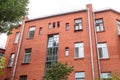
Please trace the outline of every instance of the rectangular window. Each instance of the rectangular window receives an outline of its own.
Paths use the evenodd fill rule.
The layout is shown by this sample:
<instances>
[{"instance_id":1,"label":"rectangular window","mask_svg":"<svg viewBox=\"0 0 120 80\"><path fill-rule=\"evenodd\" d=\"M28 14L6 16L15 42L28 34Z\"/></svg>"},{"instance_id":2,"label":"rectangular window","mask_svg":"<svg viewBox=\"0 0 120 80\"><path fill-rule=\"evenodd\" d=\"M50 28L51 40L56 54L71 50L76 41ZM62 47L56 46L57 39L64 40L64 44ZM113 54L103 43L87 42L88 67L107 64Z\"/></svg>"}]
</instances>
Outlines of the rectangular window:
<instances>
[{"instance_id":1,"label":"rectangular window","mask_svg":"<svg viewBox=\"0 0 120 80\"><path fill-rule=\"evenodd\" d=\"M53 28L55 28L55 22L53 22Z\"/></svg>"},{"instance_id":2,"label":"rectangular window","mask_svg":"<svg viewBox=\"0 0 120 80\"><path fill-rule=\"evenodd\" d=\"M100 60L101 59L104 58L108 58L108 51L107 44L105 43L99 43L101 44L97 44L99 55Z\"/></svg>"},{"instance_id":3,"label":"rectangular window","mask_svg":"<svg viewBox=\"0 0 120 80\"><path fill-rule=\"evenodd\" d=\"M118 35L120 35L120 21L117 20L117 25L118 31Z\"/></svg>"},{"instance_id":4,"label":"rectangular window","mask_svg":"<svg viewBox=\"0 0 120 80\"><path fill-rule=\"evenodd\" d=\"M74 47L75 45L75 58L83 58L84 56L84 43L75 43Z\"/></svg>"},{"instance_id":5,"label":"rectangular window","mask_svg":"<svg viewBox=\"0 0 120 80\"><path fill-rule=\"evenodd\" d=\"M96 29L97 32L104 31L103 19L97 19L96 21L95 19Z\"/></svg>"},{"instance_id":6,"label":"rectangular window","mask_svg":"<svg viewBox=\"0 0 120 80\"><path fill-rule=\"evenodd\" d=\"M20 76L20 80L27 80L27 76Z\"/></svg>"},{"instance_id":7,"label":"rectangular window","mask_svg":"<svg viewBox=\"0 0 120 80\"><path fill-rule=\"evenodd\" d=\"M49 29L52 28L52 24L50 23L48 23L48 27Z\"/></svg>"},{"instance_id":8,"label":"rectangular window","mask_svg":"<svg viewBox=\"0 0 120 80\"><path fill-rule=\"evenodd\" d=\"M23 62L24 63L29 63L30 61L30 59L32 48L27 48L29 49L25 49L24 57Z\"/></svg>"},{"instance_id":9,"label":"rectangular window","mask_svg":"<svg viewBox=\"0 0 120 80\"><path fill-rule=\"evenodd\" d=\"M49 35L48 38L48 43L47 50L46 63L46 67L50 67L48 66L51 65L52 62L57 62L58 60L58 49L59 39L59 35L57 34L55 35Z\"/></svg>"},{"instance_id":10,"label":"rectangular window","mask_svg":"<svg viewBox=\"0 0 120 80\"><path fill-rule=\"evenodd\" d=\"M15 36L15 38L14 43L18 43L20 33L18 31Z\"/></svg>"},{"instance_id":11,"label":"rectangular window","mask_svg":"<svg viewBox=\"0 0 120 80\"><path fill-rule=\"evenodd\" d=\"M111 73L101 73L101 79L104 80L111 80Z\"/></svg>"},{"instance_id":12,"label":"rectangular window","mask_svg":"<svg viewBox=\"0 0 120 80\"><path fill-rule=\"evenodd\" d=\"M43 27L40 27L39 32L39 34L42 34L43 29L41 28Z\"/></svg>"},{"instance_id":13,"label":"rectangular window","mask_svg":"<svg viewBox=\"0 0 120 80\"><path fill-rule=\"evenodd\" d=\"M12 67L13 63L14 63L14 59L15 55L16 54L12 53L9 59L8 67Z\"/></svg>"},{"instance_id":14,"label":"rectangular window","mask_svg":"<svg viewBox=\"0 0 120 80\"><path fill-rule=\"evenodd\" d=\"M33 38L34 36L35 31L35 27L30 27L28 33L28 38Z\"/></svg>"},{"instance_id":15,"label":"rectangular window","mask_svg":"<svg viewBox=\"0 0 120 80\"><path fill-rule=\"evenodd\" d=\"M0 52L0 58L4 56L4 53Z\"/></svg>"},{"instance_id":16,"label":"rectangular window","mask_svg":"<svg viewBox=\"0 0 120 80\"><path fill-rule=\"evenodd\" d=\"M69 30L69 23L66 23L66 25L65 29L68 30Z\"/></svg>"},{"instance_id":17,"label":"rectangular window","mask_svg":"<svg viewBox=\"0 0 120 80\"><path fill-rule=\"evenodd\" d=\"M76 72L75 75L75 80L85 80L85 72Z\"/></svg>"},{"instance_id":18,"label":"rectangular window","mask_svg":"<svg viewBox=\"0 0 120 80\"><path fill-rule=\"evenodd\" d=\"M82 19L75 19L74 21L75 25L74 23L74 29L75 31L82 30Z\"/></svg>"},{"instance_id":19,"label":"rectangular window","mask_svg":"<svg viewBox=\"0 0 120 80\"><path fill-rule=\"evenodd\" d=\"M67 46L65 49L65 56L68 57L69 53L69 48Z\"/></svg>"},{"instance_id":20,"label":"rectangular window","mask_svg":"<svg viewBox=\"0 0 120 80\"><path fill-rule=\"evenodd\" d=\"M58 20L57 25L57 27L60 27L60 22Z\"/></svg>"}]
</instances>

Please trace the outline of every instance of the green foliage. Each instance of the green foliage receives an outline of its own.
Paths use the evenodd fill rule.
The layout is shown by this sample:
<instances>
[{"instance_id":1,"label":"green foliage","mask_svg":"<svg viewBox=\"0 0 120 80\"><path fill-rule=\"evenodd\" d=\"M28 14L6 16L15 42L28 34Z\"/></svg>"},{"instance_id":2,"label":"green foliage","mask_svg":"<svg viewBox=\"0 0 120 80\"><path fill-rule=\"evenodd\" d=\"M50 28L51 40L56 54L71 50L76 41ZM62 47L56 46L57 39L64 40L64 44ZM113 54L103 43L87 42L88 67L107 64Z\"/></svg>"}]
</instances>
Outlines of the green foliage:
<instances>
[{"instance_id":1,"label":"green foliage","mask_svg":"<svg viewBox=\"0 0 120 80\"><path fill-rule=\"evenodd\" d=\"M68 76L74 69L73 70L73 66L68 66L67 64L63 64L59 62L57 63L52 63L50 67L46 69L46 73L44 77L43 76L43 80L65 80Z\"/></svg>"},{"instance_id":2,"label":"green foliage","mask_svg":"<svg viewBox=\"0 0 120 80\"><path fill-rule=\"evenodd\" d=\"M9 34L13 28L18 27L19 24L24 16L27 14L28 8L27 9L28 0L0 0L0 33L6 33L7 32Z\"/></svg>"},{"instance_id":3,"label":"green foliage","mask_svg":"<svg viewBox=\"0 0 120 80\"><path fill-rule=\"evenodd\" d=\"M0 60L0 76L4 74L5 62L6 60L3 56Z\"/></svg>"}]
</instances>

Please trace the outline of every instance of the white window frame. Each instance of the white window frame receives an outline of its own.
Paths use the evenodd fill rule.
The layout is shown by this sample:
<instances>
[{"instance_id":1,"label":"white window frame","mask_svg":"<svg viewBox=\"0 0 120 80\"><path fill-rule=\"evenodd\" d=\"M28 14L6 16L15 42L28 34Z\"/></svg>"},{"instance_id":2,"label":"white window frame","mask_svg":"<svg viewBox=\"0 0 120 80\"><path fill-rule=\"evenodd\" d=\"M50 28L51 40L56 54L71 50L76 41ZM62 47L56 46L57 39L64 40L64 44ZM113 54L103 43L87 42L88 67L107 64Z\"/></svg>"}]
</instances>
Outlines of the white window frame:
<instances>
[{"instance_id":1,"label":"white window frame","mask_svg":"<svg viewBox=\"0 0 120 80\"><path fill-rule=\"evenodd\" d=\"M108 79L112 78L111 75L111 73L110 72L103 72L105 73L101 73L101 79L107 79L110 78Z\"/></svg>"},{"instance_id":2,"label":"white window frame","mask_svg":"<svg viewBox=\"0 0 120 80\"><path fill-rule=\"evenodd\" d=\"M20 32L17 32L15 36L14 43L18 43Z\"/></svg>"},{"instance_id":3,"label":"white window frame","mask_svg":"<svg viewBox=\"0 0 120 80\"><path fill-rule=\"evenodd\" d=\"M106 43L100 43L98 44L97 45L98 50L99 56L98 54L100 60L101 59L109 58L107 45ZM99 53L99 49L103 50L102 51L102 54ZM100 57L101 54L103 57Z\"/></svg>"},{"instance_id":4,"label":"white window frame","mask_svg":"<svg viewBox=\"0 0 120 80\"><path fill-rule=\"evenodd\" d=\"M82 43L75 43L74 45L75 49L74 53L75 51L75 58L84 58L84 43L80 42ZM79 51L77 55L76 52L76 48L78 48L78 52Z\"/></svg>"},{"instance_id":5,"label":"white window frame","mask_svg":"<svg viewBox=\"0 0 120 80\"><path fill-rule=\"evenodd\" d=\"M104 29L103 19L97 19L95 20L96 28L96 32L100 32L105 30Z\"/></svg>"},{"instance_id":6,"label":"white window frame","mask_svg":"<svg viewBox=\"0 0 120 80\"><path fill-rule=\"evenodd\" d=\"M75 80L85 80L85 72L76 72L75 75Z\"/></svg>"},{"instance_id":7,"label":"white window frame","mask_svg":"<svg viewBox=\"0 0 120 80\"><path fill-rule=\"evenodd\" d=\"M30 58L31 56L32 48L27 48L30 49L31 49L31 53L30 51L29 53L25 51L28 49L25 49L24 58L23 59L23 63L29 63L30 62Z\"/></svg>"},{"instance_id":8,"label":"white window frame","mask_svg":"<svg viewBox=\"0 0 120 80\"><path fill-rule=\"evenodd\" d=\"M14 62L15 54L13 52L10 56L9 60L8 67L12 67L12 66Z\"/></svg>"},{"instance_id":9,"label":"white window frame","mask_svg":"<svg viewBox=\"0 0 120 80\"><path fill-rule=\"evenodd\" d=\"M65 49L65 56L68 57L69 55L69 48L67 46Z\"/></svg>"},{"instance_id":10,"label":"white window frame","mask_svg":"<svg viewBox=\"0 0 120 80\"><path fill-rule=\"evenodd\" d=\"M35 26L31 26L33 27L29 27L28 36L28 38L32 38L34 37L34 35L31 37L30 36L30 32L33 31L34 31L34 33L35 35Z\"/></svg>"},{"instance_id":11,"label":"white window frame","mask_svg":"<svg viewBox=\"0 0 120 80\"><path fill-rule=\"evenodd\" d=\"M120 35L120 21L117 20L117 27L119 35Z\"/></svg>"},{"instance_id":12,"label":"white window frame","mask_svg":"<svg viewBox=\"0 0 120 80\"><path fill-rule=\"evenodd\" d=\"M75 19L74 22L74 31L78 31L83 29L82 23L82 19L80 17L79 19Z\"/></svg>"}]
</instances>

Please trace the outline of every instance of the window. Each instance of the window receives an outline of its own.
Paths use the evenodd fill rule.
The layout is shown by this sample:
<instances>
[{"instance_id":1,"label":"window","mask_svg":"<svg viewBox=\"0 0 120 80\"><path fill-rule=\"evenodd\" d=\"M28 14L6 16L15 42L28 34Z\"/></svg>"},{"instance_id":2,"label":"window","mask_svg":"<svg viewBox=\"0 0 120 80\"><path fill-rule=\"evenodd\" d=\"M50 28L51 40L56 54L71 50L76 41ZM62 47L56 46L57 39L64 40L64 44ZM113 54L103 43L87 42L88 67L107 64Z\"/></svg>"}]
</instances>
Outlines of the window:
<instances>
[{"instance_id":1,"label":"window","mask_svg":"<svg viewBox=\"0 0 120 80\"><path fill-rule=\"evenodd\" d=\"M14 60L15 55L16 54L12 53L9 60L8 67L12 67Z\"/></svg>"},{"instance_id":2,"label":"window","mask_svg":"<svg viewBox=\"0 0 120 80\"><path fill-rule=\"evenodd\" d=\"M57 27L60 27L60 22L58 20L57 25Z\"/></svg>"},{"instance_id":3,"label":"window","mask_svg":"<svg viewBox=\"0 0 120 80\"><path fill-rule=\"evenodd\" d=\"M32 49L30 47L29 49L25 49L24 57L23 62L24 63L29 63L30 61L31 51Z\"/></svg>"},{"instance_id":4,"label":"window","mask_svg":"<svg viewBox=\"0 0 120 80\"><path fill-rule=\"evenodd\" d=\"M59 39L59 35L57 34L55 35L49 35L48 38L48 43L47 50L46 63L46 67L50 67L48 66L51 65L52 62L57 62L58 58L58 49Z\"/></svg>"},{"instance_id":5,"label":"window","mask_svg":"<svg viewBox=\"0 0 120 80\"><path fill-rule=\"evenodd\" d=\"M102 80L111 80L111 73L101 73L101 76Z\"/></svg>"},{"instance_id":6,"label":"window","mask_svg":"<svg viewBox=\"0 0 120 80\"><path fill-rule=\"evenodd\" d=\"M66 25L65 29L68 30L69 30L69 23L66 23Z\"/></svg>"},{"instance_id":7,"label":"window","mask_svg":"<svg viewBox=\"0 0 120 80\"><path fill-rule=\"evenodd\" d=\"M43 27L40 27L39 32L39 34L42 34L43 29L41 28Z\"/></svg>"},{"instance_id":8,"label":"window","mask_svg":"<svg viewBox=\"0 0 120 80\"><path fill-rule=\"evenodd\" d=\"M1 51L0 54L0 60L4 55Z\"/></svg>"},{"instance_id":9,"label":"window","mask_svg":"<svg viewBox=\"0 0 120 80\"><path fill-rule=\"evenodd\" d=\"M74 28L75 31L82 30L82 19L75 19L74 22L75 24L74 26L75 30Z\"/></svg>"},{"instance_id":10,"label":"window","mask_svg":"<svg viewBox=\"0 0 120 80\"><path fill-rule=\"evenodd\" d=\"M20 76L20 80L27 80L27 76Z\"/></svg>"},{"instance_id":11,"label":"window","mask_svg":"<svg viewBox=\"0 0 120 80\"><path fill-rule=\"evenodd\" d=\"M53 22L53 28L55 28L55 22Z\"/></svg>"},{"instance_id":12,"label":"window","mask_svg":"<svg viewBox=\"0 0 120 80\"><path fill-rule=\"evenodd\" d=\"M65 56L67 57L69 54L69 48L67 46L65 49Z\"/></svg>"},{"instance_id":13,"label":"window","mask_svg":"<svg viewBox=\"0 0 120 80\"><path fill-rule=\"evenodd\" d=\"M84 43L75 43L75 58L83 58L84 56Z\"/></svg>"},{"instance_id":14,"label":"window","mask_svg":"<svg viewBox=\"0 0 120 80\"><path fill-rule=\"evenodd\" d=\"M17 32L15 38L14 43L18 43L19 38L19 34L21 33Z\"/></svg>"},{"instance_id":15,"label":"window","mask_svg":"<svg viewBox=\"0 0 120 80\"><path fill-rule=\"evenodd\" d=\"M50 23L48 23L48 27L49 29L52 28L52 24Z\"/></svg>"},{"instance_id":16,"label":"window","mask_svg":"<svg viewBox=\"0 0 120 80\"><path fill-rule=\"evenodd\" d=\"M35 27L30 27L29 30L28 34L28 38L33 38L34 37Z\"/></svg>"},{"instance_id":17,"label":"window","mask_svg":"<svg viewBox=\"0 0 120 80\"><path fill-rule=\"evenodd\" d=\"M108 58L108 53L107 44L106 43L102 43L97 45L99 54L99 58L101 59L102 58Z\"/></svg>"},{"instance_id":18,"label":"window","mask_svg":"<svg viewBox=\"0 0 120 80\"><path fill-rule=\"evenodd\" d=\"M120 33L120 21L117 21L118 32Z\"/></svg>"},{"instance_id":19,"label":"window","mask_svg":"<svg viewBox=\"0 0 120 80\"><path fill-rule=\"evenodd\" d=\"M85 80L85 72L76 72L75 75L75 80Z\"/></svg>"},{"instance_id":20,"label":"window","mask_svg":"<svg viewBox=\"0 0 120 80\"><path fill-rule=\"evenodd\" d=\"M104 31L103 19L97 19L96 21L95 19L96 29L97 32Z\"/></svg>"}]
</instances>

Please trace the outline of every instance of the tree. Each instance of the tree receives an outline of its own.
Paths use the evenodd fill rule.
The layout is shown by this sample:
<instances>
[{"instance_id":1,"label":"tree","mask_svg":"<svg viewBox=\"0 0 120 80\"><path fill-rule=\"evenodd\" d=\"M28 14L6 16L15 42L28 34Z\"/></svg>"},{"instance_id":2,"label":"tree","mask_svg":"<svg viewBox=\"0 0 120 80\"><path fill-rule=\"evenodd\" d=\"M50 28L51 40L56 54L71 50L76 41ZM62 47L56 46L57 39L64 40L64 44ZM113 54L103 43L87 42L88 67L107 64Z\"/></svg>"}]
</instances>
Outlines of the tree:
<instances>
[{"instance_id":1,"label":"tree","mask_svg":"<svg viewBox=\"0 0 120 80\"><path fill-rule=\"evenodd\" d=\"M0 77L3 73L4 75L5 64L5 60L7 60L3 57L1 58L0 59Z\"/></svg>"},{"instance_id":2,"label":"tree","mask_svg":"<svg viewBox=\"0 0 120 80\"><path fill-rule=\"evenodd\" d=\"M12 29L13 29L19 26L20 23L24 16L27 14L28 8L27 9L28 0L0 0L0 35L2 33L6 33L10 34Z\"/></svg>"},{"instance_id":3,"label":"tree","mask_svg":"<svg viewBox=\"0 0 120 80\"><path fill-rule=\"evenodd\" d=\"M65 80L68 76L74 69L73 70L73 66L68 66L67 64L63 64L59 62L57 63L52 63L51 66L46 69L46 73L44 77L43 76L43 80Z\"/></svg>"}]
</instances>

